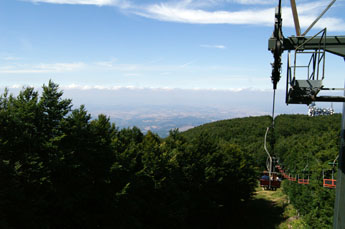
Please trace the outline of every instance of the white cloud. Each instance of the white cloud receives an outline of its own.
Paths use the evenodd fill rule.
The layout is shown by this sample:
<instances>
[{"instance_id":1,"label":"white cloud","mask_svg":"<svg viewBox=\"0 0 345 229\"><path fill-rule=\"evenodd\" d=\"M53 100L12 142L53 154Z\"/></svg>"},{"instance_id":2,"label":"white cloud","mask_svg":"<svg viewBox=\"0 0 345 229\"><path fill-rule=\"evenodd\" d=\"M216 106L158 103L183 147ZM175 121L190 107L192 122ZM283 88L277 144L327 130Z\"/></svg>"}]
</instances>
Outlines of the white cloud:
<instances>
[{"instance_id":1,"label":"white cloud","mask_svg":"<svg viewBox=\"0 0 345 229\"><path fill-rule=\"evenodd\" d=\"M195 9L181 8L165 4L155 4L147 7L145 12L135 12L139 15L146 17L164 21L168 21L185 23L208 24L259 24L272 25L273 22L274 8L267 9L261 10L247 10L234 12L224 11L207 11L199 9Z\"/></svg>"},{"instance_id":2,"label":"white cloud","mask_svg":"<svg viewBox=\"0 0 345 229\"><path fill-rule=\"evenodd\" d=\"M233 2L246 5L260 5L273 4L277 4L277 1L273 0L233 0Z\"/></svg>"},{"instance_id":3,"label":"white cloud","mask_svg":"<svg viewBox=\"0 0 345 229\"><path fill-rule=\"evenodd\" d=\"M151 72L175 72L182 68L192 68L194 71L202 68L203 70L204 66L193 66L192 64L196 62L196 60L192 60L181 64L168 65L152 63L139 64L135 63L117 63L110 61L103 61L88 65L91 67L98 67L98 71L99 70L105 70L116 71L124 73L125 76L138 76L142 74L140 73ZM215 68L220 68L220 65ZM100 66L101 69L99 69Z\"/></svg>"},{"instance_id":4,"label":"white cloud","mask_svg":"<svg viewBox=\"0 0 345 229\"><path fill-rule=\"evenodd\" d=\"M16 84L9 87L11 89L19 89L23 88L23 85Z\"/></svg>"},{"instance_id":5,"label":"white cloud","mask_svg":"<svg viewBox=\"0 0 345 229\"><path fill-rule=\"evenodd\" d=\"M68 85L61 85L61 88L65 90L105 90L109 91L128 90L139 90L160 91L208 91L213 92L211 91L217 92L215 91L224 92L240 92L245 91L256 92L254 91L266 92L267 90L260 89L254 88L230 88L226 89L212 88L184 88L160 87L145 87L129 85L127 86L116 86L94 85L84 85L74 84L70 84ZM16 88L20 87L20 85L18 86L17 84ZM269 92L271 91L270 89Z\"/></svg>"},{"instance_id":6,"label":"white cloud","mask_svg":"<svg viewBox=\"0 0 345 229\"><path fill-rule=\"evenodd\" d=\"M22 58L11 56L5 56L0 58L3 60L8 61L14 61L19 60Z\"/></svg>"},{"instance_id":7,"label":"white cloud","mask_svg":"<svg viewBox=\"0 0 345 229\"><path fill-rule=\"evenodd\" d=\"M122 8L127 8L131 7L131 5L128 1L124 0L26 0L35 3L42 3L61 4L81 5L87 5L106 6L116 6Z\"/></svg>"},{"instance_id":8,"label":"white cloud","mask_svg":"<svg viewBox=\"0 0 345 229\"><path fill-rule=\"evenodd\" d=\"M191 65L197 61L195 60L191 60L193 61L190 61L178 66L178 68L185 68Z\"/></svg>"},{"instance_id":9,"label":"white cloud","mask_svg":"<svg viewBox=\"0 0 345 229\"><path fill-rule=\"evenodd\" d=\"M163 21L197 24L239 24L256 25L273 26L275 8L273 7L261 9L250 9L235 11L209 11L201 9L182 7L178 4L167 4L161 3L147 6L144 10L134 12L138 15L145 17ZM311 24L328 3L321 1L311 3L301 4L298 7L301 27L306 28ZM324 17L316 24L315 28L323 29L325 26L330 31L345 31L345 23L343 19L332 17ZM283 26L294 27L291 11L290 7L283 7L282 11L283 15ZM254 3L254 1L237 1L243 3L248 2Z\"/></svg>"},{"instance_id":10,"label":"white cloud","mask_svg":"<svg viewBox=\"0 0 345 229\"><path fill-rule=\"evenodd\" d=\"M124 76L133 77L137 77L142 75L139 73L125 73Z\"/></svg>"},{"instance_id":11,"label":"white cloud","mask_svg":"<svg viewBox=\"0 0 345 229\"><path fill-rule=\"evenodd\" d=\"M200 45L200 47L207 48L213 48L219 49L223 49L227 48L223 45L212 45L202 44L204 45Z\"/></svg>"},{"instance_id":12,"label":"white cloud","mask_svg":"<svg viewBox=\"0 0 345 229\"><path fill-rule=\"evenodd\" d=\"M167 3L153 4L148 6L142 10L133 12L138 15L149 18L163 21L167 21L183 23L200 24L240 24L257 25L272 26L274 22L274 18L275 6L266 8L247 8L246 10L230 11L224 11L220 10L216 11L209 11L195 6L194 1L183 1L185 4L171 4ZM318 2L306 3L298 5L298 9L301 27L306 29L325 8L328 4L328 2L322 1L316 1ZM324 16L315 26L315 28L322 29L326 27L330 31L345 31L345 23L343 19L332 17L328 17ZM283 26L288 27L294 27L290 6L282 8L283 18ZM229 0L226 2L234 2L242 4L262 5L264 4L275 3L271 0ZM213 1L205 1L208 2L219 3L220 1L215 0Z\"/></svg>"},{"instance_id":13,"label":"white cloud","mask_svg":"<svg viewBox=\"0 0 345 229\"><path fill-rule=\"evenodd\" d=\"M68 85L61 85L61 88L65 90L101 90L114 91L126 89L131 90L140 90L147 89L151 89L153 88L148 88L132 86L114 86L96 85L83 85L75 84L72 84Z\"/></svg>"},{"instance_id":14,"label":"white cloud","mask_svg":"<svg viewBox=\"0 0 345 229\"><path fill-rule=\"evenodd\" d=\"M182 0L180 1L170 1L171 4L175 4L175 6L187 8L197 8L216 7L220 7L235 3L235 4L248 5L265 5L270 4L277 5L277 1L275 0ZM167 1L168 3L169 5L169 1Z\"/></svg>"},{"instance_id":15,"label":"white cloud","mask_svg":"<svg viewBox=\"0 0 345 229\"><path fill-rule=\"evenodd\" d=\"M100 66L101 67L111 68L115 66L115 62L118 60L115 58L110 59L112 60L105 61L101 61L96 63L96 65Z\"/></svg>"},{"instance_id":16,"label":"white cloud","mask_svg":"<svg viewBox=\"0 0 345 229\"><path fill-rule=\"evenodd\" d=\"M196 60L190 60L183 62L172 64L160 64L152 63L154 64L144 63L118 63L117 59L91 62L83 62L77 61L69 63L44 63L22 64L13 62L6 65L0 65L0 74L31 74L38 73L36 74L51 73L63 73L72 72L85 73L89 75L93 73L109 75L113 74L114 75L129 77L139 77L143 76L144 78L148 75L156 75L179 74L187 70L191 72L203 71L201 72L210 71L217 71L224 72L239 71L240 69L232 66L212 65L198 65ZM219 44L218 47L211 46L211 48L222 48Z\"/></svg>"},{"instance_id":17,"label":"white cloud","mask_svg":"<svg viewBox=\"0 0 345 229\"><path fill-rule=\"evenodd\" d=\"M277 4L276 0L187 0L158 2L154 4L150 4L140 1L134 3L127 0L26 0L31 2L38 3L69 4L91 5L102 6L113 6L125 9L129 12L140 16L157 20L173 22L197 24L245 24L254 25L273 26L274 20L274 10ZM328 2L320 0L310 3L301 3L297 6L300 18L301 27L305 28L309 26L323 9L327 6ZM345 23L343 19L332 17L323 17L315 27L321 29L326 27L331 31L345 31ZM210 6L217 7L225 6L228 7L235 3L249 6L245 10L231 11L219 10L211 11L205 9ZM290 6L283 8L283 26L294 27L292 19ZM271 7L262 8L261 6L271 4ZM259 4L261 8L256 8Z\"/></svg>"},{"instance_id":18,"label":"white cloud","mask_svg":"<svg viewBox=\"0 0 345 229\"><path fill-rule=\"evenodd\" d=\"M37 66L37 68L46 71L52 71L59 72L70 71L79 70L86 66L85 65L85 64L81 62L77 62L73 63L63 63L45 64L41 64Z\"/></svg>"},{"instance_id":19,"label":"white cloud","mask_svg":"<svg viewBox=\"0 0 345 229\"><path fill-rule=\"evenodd\" d=\"M12 74L39 73L50 73L59 72L59 73L63 72L67 72L79 70L85 67L85 64L81 62L78 62L74 63L64 63L44 64L44 63L37 65L32 66L24 65L20 65L4 66L0 67L0 74Z\"/></svg>"}]
</instances>

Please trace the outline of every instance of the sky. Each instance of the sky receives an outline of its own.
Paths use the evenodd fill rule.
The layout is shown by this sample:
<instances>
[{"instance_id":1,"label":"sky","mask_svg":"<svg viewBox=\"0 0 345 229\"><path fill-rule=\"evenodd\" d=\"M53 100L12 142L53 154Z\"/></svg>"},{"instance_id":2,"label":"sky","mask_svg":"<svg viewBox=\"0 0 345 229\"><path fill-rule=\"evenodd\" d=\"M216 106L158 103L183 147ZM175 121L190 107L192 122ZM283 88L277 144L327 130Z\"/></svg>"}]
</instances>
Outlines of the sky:
<instances>
[{"instance_id":1,"label":"sky","mask_svg":"<svg viewBox=\"0 0 345 229\"><path fill-rule=\"evenodd\" d=\"M273 90L270 79L272 55L267 49L267 42L273 31L274 13L278 0L155 0L0 0L0 89L7 87L14 90L26 86L40 87L51 79L61 87L76 103L103 104L107 106L117 99L124 104L136 100L144 103L162 97L160 104L170 103L163 98L183 104L193 90L201 95L212 94L215 100L199 100L201 105L211 105L216 101L224 100L225 92L228 96L237 97L249 108L255 103L263 104L262 112L270 112L267 103L271 103L271 96L266 95ZM345 35L345 0L338 0L307 35L313 35L327 26L327 35ZM330 2L325 0L296 0L302 30L303 32ZM326 78L327 87L341 87L344 83L345 65L343 59L327 53ZM285 36L290 36L295 34L289 0L283 0L283 31ZM282 108L281 113L302 111L293 105ZM124 96L116 97L124 91L139 95L134 99L129 100ZM284 95L285 86L283 77L279 85L280 95ZM285 76L286 63L284 54L282 75ZM279 102L283 103L284 98L280 97ZM105 93L113 96L100 96ZM142 93L146 91L153 93ZM195 103L196 99L190 102Z\"/></svg>"}]
</instances>

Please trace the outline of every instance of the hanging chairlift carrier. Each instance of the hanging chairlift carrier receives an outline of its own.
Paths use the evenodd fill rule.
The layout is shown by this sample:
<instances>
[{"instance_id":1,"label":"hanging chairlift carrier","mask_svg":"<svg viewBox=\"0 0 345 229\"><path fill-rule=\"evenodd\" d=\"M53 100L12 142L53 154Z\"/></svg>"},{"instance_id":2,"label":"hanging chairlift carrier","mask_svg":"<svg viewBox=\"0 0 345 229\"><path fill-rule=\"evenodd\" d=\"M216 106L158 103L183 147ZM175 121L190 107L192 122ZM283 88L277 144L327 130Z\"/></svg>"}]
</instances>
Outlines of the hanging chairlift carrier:
<instances>
[{"instance_id":1,"label":"hanging chairlift carrier","mask_svg":"<svg viewBox=\"0 0 345 229\"><path fill-rule=\"evenodd\" d=\"M334 179L334 172L332 169L332 179L329 179L325 178L324 170L323 173L323 187L330 188L336 188L336 179Z\"/></svg>"},{"instance_id":2,"label":"hanging chairlift carrier","mask_svg":"<svg viewBox=\"0 0 345 229\"><path fill-rule=\"evenodd\" d=\"M298 173L298 180L297 180L299 184L309 184L309 173L307 169L308 167L308 158L307 160L307 164L304 168L302 172L303 176L303 177L301 180ZM307 178L308 179L305 179L305 175Z\"/></svg>"},{"instance_id":3,"label":"hanging chairlift carrier","mask_svg":"<svg viewBox=\"0 0 345 229\"><path fill-rule=\"evenodd\" d=\"M309 178L307 179L298 179L298 183L301 184L309 184Z\"/></svg>"},{"instance_id":4,"label":"hanging chairlift carrier","mask_svg":"<svg viewBox=\"0 0 345 229\"><path fill-rule=\"evenodd\" d=\"M279 163L278 162L278 160L274 157L271 156L267 148L267 144L266 146L267 140L267 135L270 128L269 126L266 130L264 141L264 148L268 156L266 162L267 171L264 171L264 175L265 174L269 176L265 177L269 179L263 179L263 176L260 180L260 185L263 189L270 190L274 190L274 191L278 188L280 188L280 180L277 179L277 172L274 171L275 166L273 164Z\"/></svg>"},{"instance_id":5,"label":"hanging chairlift carrier","mask_svg":"<svg viewBox=\"0 0 345 229\"><path fill-rule=\"evenodd\" d=\"M288 176L288 180L291 181L296 181L296 177L290 176L290 173Z\"/></svg>"},{"instance_id":6,"label":"hanging chairlift carrier","mask_svg":"<svg viewBox=\"0 0 345 229\"><path fill-rule=\"evenodd\" d=\"M332 179L325 179L325 173L323 169L323 187L330 188L336 188L336 179L334 179L334 169L335 165L337 165L336 161L338 160L339 154L334 160L334 161L328 164L333 166L332 171Z\"/></svg>"},{"instance_id":7,"label":"hanging chairlift carrier","mask_svg":"<svg viewBox=\"0 0 345 229\"><path fill-rule=\"evenodd\" d=\"M300 179L298 174L298 183L301 184L309 184L309 174L307 179L304 178L304 173L303 175L303 178L301 179Z\"/></svg>"},{"instance_id":8,"label":"hanging chairlift carrier","mask_svg":"<svg viewBox=\"0 0 345 229\"><path fill-rule=\"evenodd\" d=\"M336 188L336 180L334 179L323 179L323 187L330 188Z\"/></svg>"}]
</instances>

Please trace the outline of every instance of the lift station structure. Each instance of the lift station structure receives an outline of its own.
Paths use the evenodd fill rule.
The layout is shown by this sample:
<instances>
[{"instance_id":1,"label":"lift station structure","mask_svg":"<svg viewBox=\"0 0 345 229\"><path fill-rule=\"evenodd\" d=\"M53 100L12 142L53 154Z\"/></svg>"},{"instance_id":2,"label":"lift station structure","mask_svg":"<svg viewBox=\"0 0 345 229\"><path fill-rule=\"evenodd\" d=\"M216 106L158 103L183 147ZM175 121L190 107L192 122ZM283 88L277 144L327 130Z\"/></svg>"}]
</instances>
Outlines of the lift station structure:
<instances>
[{"instance_id":1,"label":"lift station structure","mask_svg":"<svg viewBox=\"0 0 345 229\"><path fill-rule=\"evenodd\" d=\"M280 79L281 67L281 56L284 51L288 51L286 90L286 104L310 104L313 102L345 102L345 97L341 96L318 96L318 93L323 90L344 90L344 88L328 88L323 85L323 81L325 77L325 56L326 52L345 58L345 36L327 36L327 28L325 28L313 36L305 36L316 23L335 1L333 0L317 19L311 25L302 35L301 33L295 0L290 0L296 29L296 36L284 37L282 31L281 0L279 0L279 5L276 9L274 31L268 42L268 49L274 54L274 62L272 65L272 74L271 79L275 90ZM301 65L298 64L298 57L310 55L308 63ZM298 70L305 68L306 75L298 75ZM293 58L291 58L291 52L293 52Z\"/></svg>"}]
</instances>

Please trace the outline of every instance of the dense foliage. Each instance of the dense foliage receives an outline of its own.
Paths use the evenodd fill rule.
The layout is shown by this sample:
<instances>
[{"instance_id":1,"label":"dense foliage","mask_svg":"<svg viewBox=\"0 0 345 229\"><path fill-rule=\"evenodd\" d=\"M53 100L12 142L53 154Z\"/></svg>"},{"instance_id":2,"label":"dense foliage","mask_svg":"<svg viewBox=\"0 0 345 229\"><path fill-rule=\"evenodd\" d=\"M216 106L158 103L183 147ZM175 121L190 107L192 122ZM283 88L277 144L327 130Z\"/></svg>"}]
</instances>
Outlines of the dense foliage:
<instances>
[{"instance_id":1,"label":"dense foliage","mask_svg":"<svg viewBox=\"0 0 345 229\"><path fill-rule=\"evenodd\" d=\"M256 185L256 175L252 156L255 146L245 146L242 141L250 141L250 133L246 134L247 139L232 138L236 133L227 133L225 138L216 138L208 132L202 131L187 139L177 131L171 131L170 136L162 140L155 134L149 132L144 136L138 128L124 129L120 130L110 123L108 117L101 115L93 120L84 107L72 109L71 100L62 98L62 93L52 81L43 88L42 96L32 88L24 88L18 96L12 96L6 91L0 98L0 228L198 228L226 228L236 220L240 220L238 210L242 208L244 202L250 199ZM239 128L238 133L243 134L243 130ZM269 118L263 118L269 122Z\"/></svg>"},{"instance_id":2,"label":"dense foliage","mask_svg":"<svg viewBox=\"0 0 345 229\"><path fill-rule=\"evenodd\" d=\"M263 147L264 136L266 131L266 128L270 126L272 122L272 118L269 116L261 116L257 117L237 118L229 120L224 120L206 124L189 130L182 134L187 138L193 138L203 132L207 132L213 138L218 140L221 139L226 141L237 145L245 152L252 156L255 160L255 166L261 170L265 168L265 163L267 155ZM270 147L269 143L267 147ZM270 138L268 141L271 142Z\"/></svg>"},{"instance_id":3,"label":"dense foliage","mask_svg":"<svg viewBox=\"0 0 345 229\"><path fill-rule=\"evenodd\" d=\"M332 169L334 174L334 179L336 179L336 170L337 166L330 165L337 157L339 150L340 124L341 118L338 113L337 115L327 116L310 117L303 115L283 115L276 117L275 124L274 136L276 140L275 149L275 153L279 156L280 162L286 172L291 176L303 178L310 178L310 184L306 185L298 184L299 183L285 180L283 187L289 197L291 202L303 217L311 228L332 228L333 209L335 196L335 189L323 188L323 174L325 174L325 178L332 179Z\"/></svg>"},{"instance_id":4,"label":"dense foliage","mask_svg":"<svg viewBox=\"0 0 345 229\"><path fill-rule=\"evenodd\" d=\"M332 173L335 180L336 177L337 166L330 165L337 157L339 150L340 124L341 118L339 114L328 116L309 117L305 115L281 115L276 117L274 128L270 128L268 135L268 147L270 152L279 158L279 162L287 174L291 176L303 179L310 178L310 184L306 185L300 184L296 182L285 180L283 183L283 190L288 196L290 201L304 219L310 228L328 228L332 227L333 219L333 211L335 196L335 190L323 187L323 173L325 178L332 179ZM237 144L243 151L247 152L255 158L255 165L259 171L265 169L265 163L267 156L263 148L263 143L265 132L267 127L271 126L272 119L267 116L257 117L242 118L220 121L203 125L195 128L182 134L188 138L193 138L205 130L212 138L225 140L231 143Z\"/></svg>"},{"instance_id":5,"label":"dense foliage","mask_svg":"<svg viewBox=\"0 0 345 229\"><path fill-rule=\"evenodd\" d=\"M16 96L10 95L7 90L0 96L0 228L197 228L225 228L241 222L246 211L245 204L252 196L257 182L258 172L264 169L266 154L263 149L263 140L267 126L271 125L272 120L270 116L242 118L215 122L200 126L183 133L173 130L167 138L163 139L150 131L145 135L137 128L119 129L104 115L100 115L94 120L83 106L73 110L71 100L62 98L63 94L52 81L43 88L41 95L32 88L25 88ZM336 166L329 165L338 156L339 141L340 115L313 117L301 115L281 115L276 118L274 131L269 131L269 150L279 157L279 163L290 176L310 177L310 185L303 185L287 180L283 182L283 187L290 200L311 228L331 228L335 191L322 187L323 173L327 179L336 174Z\"/></svg>"}]
</instances>

